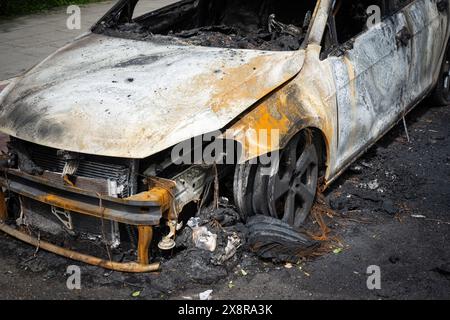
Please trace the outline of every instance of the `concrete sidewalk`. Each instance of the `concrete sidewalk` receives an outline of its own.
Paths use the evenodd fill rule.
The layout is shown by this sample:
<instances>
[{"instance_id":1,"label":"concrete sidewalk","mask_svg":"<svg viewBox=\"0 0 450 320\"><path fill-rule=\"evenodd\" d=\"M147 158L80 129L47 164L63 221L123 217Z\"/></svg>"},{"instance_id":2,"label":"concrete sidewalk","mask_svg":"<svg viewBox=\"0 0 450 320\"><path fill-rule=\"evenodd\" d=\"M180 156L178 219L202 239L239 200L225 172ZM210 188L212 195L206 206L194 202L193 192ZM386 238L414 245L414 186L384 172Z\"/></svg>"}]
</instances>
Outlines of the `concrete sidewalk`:
<instances>
[{"instance_id":1,"label":"concrete sidewalk","mask_svg":"<svg viewBox=\"0 0 450 320\"><path fill-rule=\"evenodd\" d=\"M25 16L9 20L0 21L0 81L17 76L30 68L42 60L57 49L61 47L74 38L89 30L92 25L97 22L117 1L105 1L103 2L80 6L81 10L81 20L82 26L81 30L69 30L66 25L67 20L69 16L66 12L67 7L64 7L42 13ZM141 0L137 8L137 14L141 14L161 7L168 4L175 2L174 0Z\"/></svg>"}]
</instances>

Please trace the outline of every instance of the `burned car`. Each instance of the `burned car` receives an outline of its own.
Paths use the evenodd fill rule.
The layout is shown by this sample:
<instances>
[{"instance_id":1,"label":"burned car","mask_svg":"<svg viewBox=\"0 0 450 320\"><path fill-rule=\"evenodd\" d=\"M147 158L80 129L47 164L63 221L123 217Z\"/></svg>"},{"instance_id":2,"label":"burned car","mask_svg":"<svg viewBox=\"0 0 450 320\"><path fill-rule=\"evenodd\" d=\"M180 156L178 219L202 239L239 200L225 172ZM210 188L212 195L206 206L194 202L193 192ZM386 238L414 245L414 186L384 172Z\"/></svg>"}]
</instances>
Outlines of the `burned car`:
<instances>
[{"instance_id":1,"label":"burned car","mask_svg":"<svg viewBox=\"0 0 450 320\"><path fill-rule=\"evenodd\" d=\"M217 189L230 197L244 222L251 215L271 216L297 228L304 223L314 202L317 190L326 188L357 158L430 93L439 104L448 104L450 100L448 41L449 35L449 9L447 0L372 0L368 1L326 0L289 1L285 0L184 0L138 17L133 16L139 0L122 0L117 3L92 29L4 87L0 96L0 131L10 136L8 151L1 158L0 230L23 241L69 258L124 272L149 272L160 267L150 259L151 243L156 241L161 250L171 250L176 242L176 235L203 202L217 200ZM114 249L127 241L136 240L136 262L119 262L77 250L65 240L53 241L60 234L69 235L75 244L83 241L100 242ZM225 144L224 152L209 152L214 161L204 161L203 156L211 144Z\"/></svg>"}]
</instances>

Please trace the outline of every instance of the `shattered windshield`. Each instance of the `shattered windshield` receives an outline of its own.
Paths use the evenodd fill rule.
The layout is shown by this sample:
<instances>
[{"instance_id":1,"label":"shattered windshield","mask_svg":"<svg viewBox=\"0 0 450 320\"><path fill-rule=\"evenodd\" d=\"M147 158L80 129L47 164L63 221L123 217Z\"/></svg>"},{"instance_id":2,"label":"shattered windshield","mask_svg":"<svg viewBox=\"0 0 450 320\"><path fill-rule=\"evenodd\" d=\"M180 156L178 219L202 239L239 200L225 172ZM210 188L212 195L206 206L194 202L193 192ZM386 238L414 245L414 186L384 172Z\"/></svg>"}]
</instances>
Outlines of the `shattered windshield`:
<instances>
[{"instance_id":1,"label":"shattered windshield","mask_svg":"<svg viewBox=\"0 0 450 320\"><path fill-rule=\"evenodd\" d=\"M133 18L133 14L139 0L125 0L120 3L93 28L93 32L118 37L138 40L167 42L179 44L230 48L284 51L299 50L305 39L317 0L293 1L289 0L183 0L158 10Z\"/></svg>"}]
</instances>

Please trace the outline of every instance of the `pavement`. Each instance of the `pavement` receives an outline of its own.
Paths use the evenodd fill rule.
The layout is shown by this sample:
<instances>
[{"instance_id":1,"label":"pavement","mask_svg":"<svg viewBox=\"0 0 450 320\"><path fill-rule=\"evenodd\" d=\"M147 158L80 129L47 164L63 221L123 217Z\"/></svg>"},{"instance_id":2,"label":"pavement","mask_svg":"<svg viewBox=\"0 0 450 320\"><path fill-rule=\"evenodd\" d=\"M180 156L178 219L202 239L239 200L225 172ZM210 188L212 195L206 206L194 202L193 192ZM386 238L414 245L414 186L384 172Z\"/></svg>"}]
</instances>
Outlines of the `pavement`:
<instances>
[{"instance_id":1,"label":"pavement","mask_svg":"<svg viewBox=\"0 0 450 320\"><path fill-rule=\"evenodd\" d=\"M117 1L105 1L103 2L85 5L80 6L81 12L81 30L69 30L67 26L67 20L70 16L67 12L67 7L63 7L37 14L23 16L11 19L0 18L0 81L15 77L26 71L45 58L53 52L66 44L78 36L88 31L92 25L97 22ZM174 2L173 0L147 0L139 2L136 12L139 15L164 6Z\"/></svg>"}]
</instances>

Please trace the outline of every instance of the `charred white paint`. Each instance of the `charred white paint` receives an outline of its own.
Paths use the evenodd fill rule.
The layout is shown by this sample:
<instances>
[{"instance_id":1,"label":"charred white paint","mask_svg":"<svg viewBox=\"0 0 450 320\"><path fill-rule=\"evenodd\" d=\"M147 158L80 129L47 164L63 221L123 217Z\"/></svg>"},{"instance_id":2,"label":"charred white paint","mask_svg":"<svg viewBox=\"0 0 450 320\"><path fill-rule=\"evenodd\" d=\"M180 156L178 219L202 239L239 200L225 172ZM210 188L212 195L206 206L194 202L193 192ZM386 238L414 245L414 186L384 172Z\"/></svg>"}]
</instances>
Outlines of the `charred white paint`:
<instances>
[{"instance_id":1,"label":"charred white paint","mask_svg":"<svg viewBox=\"0 0 450 320\"><path fill-rule=\"evenodd\" d=\"M222 128L265 95L297 74L302 66L304 52L268 52L252 50L239 50L185 46L168 46L147 42L122 39L90 34L63 48L24 75L2 103L0 111L0 130L10 135L32 142L70 151L116 157L143 158L159 152L187 139ZM237 82L224 84L224 77L234 78ZM239 76L232 76L243 68L250 71ZM246 93L235 94L244 88Z\"/></svg>"}]
</instances>

